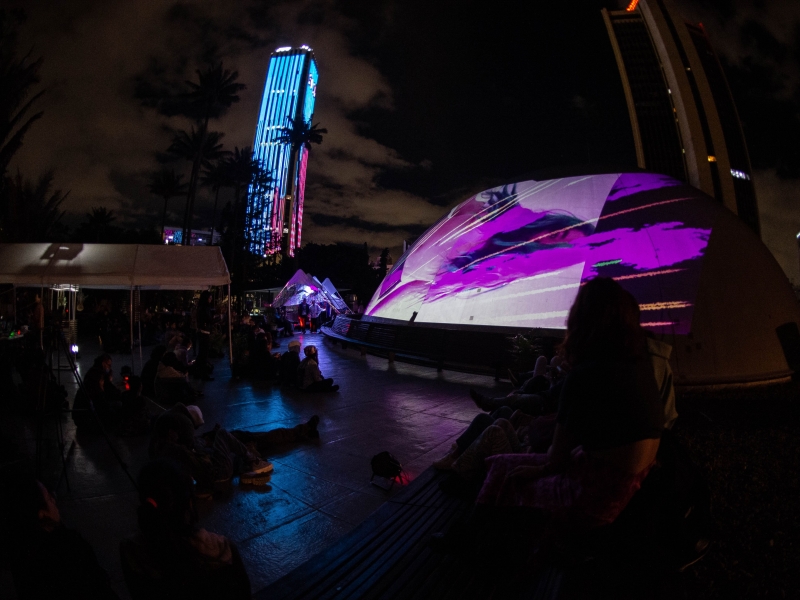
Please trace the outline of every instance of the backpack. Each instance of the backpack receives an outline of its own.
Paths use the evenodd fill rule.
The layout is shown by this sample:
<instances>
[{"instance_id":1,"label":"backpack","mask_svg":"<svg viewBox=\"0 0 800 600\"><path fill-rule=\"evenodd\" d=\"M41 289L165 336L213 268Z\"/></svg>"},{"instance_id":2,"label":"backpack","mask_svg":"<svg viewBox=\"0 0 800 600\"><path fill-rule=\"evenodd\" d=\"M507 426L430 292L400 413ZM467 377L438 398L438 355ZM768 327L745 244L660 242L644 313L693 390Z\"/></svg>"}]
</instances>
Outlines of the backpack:
<instances>
[{"instance_id":1,"label":"backpack","mask_svg":"<svg viewBox=\"0 0 800 600\"><path fill-rule=\"evenodd\" d=\"M402 465L398 459L388 451L384 451L374 456L371 460L371 466L373 473L371 480L376 476L393 480L403 473Z\"/></svg>"}]
</instances>

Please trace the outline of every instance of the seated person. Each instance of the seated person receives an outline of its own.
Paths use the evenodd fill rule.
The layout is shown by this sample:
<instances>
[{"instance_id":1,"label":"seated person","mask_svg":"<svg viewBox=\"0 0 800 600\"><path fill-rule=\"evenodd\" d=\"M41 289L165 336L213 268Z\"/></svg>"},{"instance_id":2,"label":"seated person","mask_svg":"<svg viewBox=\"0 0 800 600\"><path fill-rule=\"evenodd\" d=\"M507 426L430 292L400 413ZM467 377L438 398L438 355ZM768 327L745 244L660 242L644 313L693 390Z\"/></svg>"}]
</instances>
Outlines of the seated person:
<instances>
[{"instance_id":1,"label":"seated person","mask_svg":"<svg viewBox=\"0 0 800 600\"><path fill-rule=\"evenodd\" d=\"M485 475L485 459L492 455L530 452L528 428L534 418L518 410L514 411L508 407L502 407L490 415L481 413L475 417L470 425L451 447L447 455L432 464L436 469L454 471L457 475L466 480L482 481Z\"/></svg>"},{"instance_id":2,"label":"seated person","mask_svg":"<svg viewBox=\"0 0 800 600\"><path fill-rule=\"evenodd\" d=\"M207 493L212 492L216 484L229 482L235 474L242 473L242 482L273 470L272 464L262 460L224 429L216 429L213 438L196 437L194 433L196 428L204 423L200 409L193 405L187 406L179 403L158 417L154 426L149 448L150 458L166 457L176 461L189 471L200 489Z\"/></svg>"},{"instance_id":3,"label":"seated person","mask_svg":"<svg viewBox=\"0 0 800 600\"><path fill-rule=\"evenodd\" d=\"M120 396L121 392L113 385L112 370L112 357L107 354L102 354L96 358L93 365L87 372L83 380L83 384L76 394L73 406L72 418L78 429L83 432L90 432L99 430L101 426L110 426L114 424L121 406Z\"/></svg>"},{"instance_id":4,"label":"seated person","mask_svg":"<svg viewBox=\"0 0 800 600\"><path fill-rule=\"evenodd\" d=\"M188 383L186 367L178 360L174 352L165 352L158 366L154 387L156 394L156 401L164 403L170 403L191 401L200 394Z\"/></svg>"},{"instance_id":5,"label":"seated person","mask_svg":"<svg viewBox=\"0 0 800 600\"><path fill-rule=\"evenodd\" d=\"M590 527L611 523L628 503L654 464L664 426L664 411L644 332L639 324L638 306L632 296L612 279L596 277L581 288L569 313L566 336L561 351L572 367L563 385L553 443L546 454L500 454L487 459L488 474L478 498L478 504L495 507L516 506L535 508L568 521L574 526Z\"/></svg>"},{"instance_id":6,"label":"seated person","mask_svg":"<svg viewBox=\"0 0 800 600\"><path fill-rule=\"evenodd\" d=\"M125 582L134 600L216 598L249 599L251 595L250 582L238 549L229 539L196 526L197 514L194 504L191 476L177 464L164 459L149 462L143 467L138 478L138 489L140 501L138 512L139 534L120 543L120 555Z\"/></svg>"},{"instance_id":7,"label":"seated person","mask_svg":"<svg viewBox=\"0 0 800 600\"><path fill-rule=\"evenodd\" d=\"M300 342L296 340L291 340L288 345L288 350L280 356L279 371L279 378L281 383L286 384L295 385L297 380L297 375L301 360L299 356L301 346Z\"/></svg>"},{"instance_id":8,"label":"seated person","mask_svg":"<svg viewBox=\"0 0 800 600\"><path fill-rule=\"evenodd\" d=\"M143 387L142 392L145 397L150 398L155 398L156 394L154 386L159 364L167 350L165 345L156 345L151 352L150 358L143 367L141 373L141 378Z\"/></svg>"},{"instance_id":9,"label":"seated person","mask_svg":"<svg viewBox=\"0 0 800 600\"><path fill-rule=\"evenodd\" d=\"M267 333L262 333L257 335L249 358L250 370L253 376L260 379L271 379L275 377L277 359L271 354L271 339Z\"/></svg>"},{"instance_id":10,"label":"seated person","mask_svg":"<svg viewBox=\"0 0 800 600\"><path fill-rule=\"evenodd\" d=\"M150 429L152 422L152 418L148 411L148 398L142 395L142 389L143 387L141 378L137 376L131 376L128 381L128 387L130 388L121 394L121 405L119 429L122 435L136 435L147 433Z\"/></svg>"},{"instance_id":11,"label":"seated person","mask_svg":"<svg viewBox=\"0 0 800 600\"><path fill-rule=\"evenodd\" d=\"M259 454L268 451L275 445L320 438L317 429L319 418L315 416L306 423L290 428L278 428L267 432L229 431L218 427L200 436L195 435L195 430L205 423L198 406L178 404L158 417L154 426L149 451L151 457L169 457L179 462L187 468L197 482L198 488L206 492L212 491L215 484L229 481L236 473L241 473L240 483L254 483L273 470L272 464L261 459Z\"/></svg>"},{"instance_id":12,"label":"seated person","mask_svg":"<svg viewBox=\"0 0 800 600\"><path fill-rule=\"evenodd\" d=\"M17 596L22 600L49 598L113 599L117 597L110 584L110 578L98 562L93 548L77 531L64 527L54 495L29 473L18 473L11 477L6 477L2 487L2 512L4 523L2 538L9 552L10 565Z\"/></svg>"},{"instance_id":13,"label":"seated person","mask_svg":"<svg viewBox=\"0 0 800 600\"><path fill-rule=\"evenodd\" d=\"M324 378L319 368L317 350L314 345L307 345L304 349L305 357L298 367L298 387L304 391L313 392L334 392L338 390L339 386L334 384L332 378Z\"/></svg>"},{"instance_id":14,"label":"seated person","mask_svg":"<svg viewBox=\"0 0 800 600\"><path fill-rule=\"evenodd\" d=\"M549 367L545 356L539 356L534 370L524 375L526 378L520 386L506 396L493 398L481 394L470 388L470 396L479 408L487 412L492 412L504 406L532 415L549 414L555 412L561 389L560 384L566 371L566 366L559 355L552 357Z\"/></svg>"}]
</instances>

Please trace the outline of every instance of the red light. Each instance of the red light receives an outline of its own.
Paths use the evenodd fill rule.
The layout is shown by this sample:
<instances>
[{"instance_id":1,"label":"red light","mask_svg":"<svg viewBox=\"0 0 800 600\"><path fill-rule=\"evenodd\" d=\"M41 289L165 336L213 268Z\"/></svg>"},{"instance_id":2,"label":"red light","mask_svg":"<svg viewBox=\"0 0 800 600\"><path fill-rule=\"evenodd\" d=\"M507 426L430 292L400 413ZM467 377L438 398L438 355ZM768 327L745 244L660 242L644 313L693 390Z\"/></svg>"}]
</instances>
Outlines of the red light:
<instances>
[{"instance_id":1,"label":"red light","mask_svg":"<svg viewBox=\"0 0 800 600\"><path fill-rule=\"evenodd\" d=\"M630 4L627 6L626 11L631 12L633 12L636 8L639 2L639 0L631 0Z\"/></svg>"}]
</instances>

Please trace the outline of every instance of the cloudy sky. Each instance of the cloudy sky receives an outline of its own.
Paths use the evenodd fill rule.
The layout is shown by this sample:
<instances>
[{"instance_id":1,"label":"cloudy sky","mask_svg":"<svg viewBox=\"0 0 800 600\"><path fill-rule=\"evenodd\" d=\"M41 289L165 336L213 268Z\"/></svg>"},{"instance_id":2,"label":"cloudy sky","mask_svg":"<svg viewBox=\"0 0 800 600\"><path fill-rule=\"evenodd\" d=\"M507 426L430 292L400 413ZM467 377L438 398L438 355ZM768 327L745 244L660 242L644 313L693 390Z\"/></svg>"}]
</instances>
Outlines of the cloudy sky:
<instances>
[{"instance_id":1,"label":"cloudy sky","mask_svg":"<svg viewBox=\"0 0 800 600\"><path fill-rule=\"evenodd\" d=\"M556 165L629 165L635 162L624 100L599 9L616 3L591 0L536 5L536 12L522 13L511 3L399 0L184 1L166 0L5 0L27 11L23 42L43 57L44 117L29 134L15 164L29 176L54 167L58 186L71 192L67 207L73 225L93 206L106 206L131 225L156 224L162 203L145 190L149 172L157 167L155 153L167 149L172 130L189 126L177 118L166 118L143 106L135 93L143 84L176 88L210 60L220 60L247 85L239 103L213 127L225 133L226 148L251 145L269 54L278 46L309 44L314 50L321 70L315 119L330 131L323 144L311 151L303 241L368 243L375 253L419 235L454 203L481 189ZM800 283L795 233L800 231L800 69L800 3L795 0L676 0L687 18L704 23L728 71L748 139L761 211L763 236L791 279ZM212 199L201 198L197 224L210 225ZM175 199L172 220L178 224L181 202Z\"/></svg>"}]
</instances>

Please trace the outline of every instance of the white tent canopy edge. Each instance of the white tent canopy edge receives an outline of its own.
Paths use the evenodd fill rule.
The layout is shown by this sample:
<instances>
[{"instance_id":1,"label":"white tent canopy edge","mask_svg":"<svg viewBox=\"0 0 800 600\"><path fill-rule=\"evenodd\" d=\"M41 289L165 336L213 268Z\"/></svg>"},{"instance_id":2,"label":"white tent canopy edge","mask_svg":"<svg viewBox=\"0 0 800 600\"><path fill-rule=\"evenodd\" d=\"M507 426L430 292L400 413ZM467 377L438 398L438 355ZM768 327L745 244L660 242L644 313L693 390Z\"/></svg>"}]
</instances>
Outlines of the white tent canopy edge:
<instances>
[{"instance_id":1,"label":"white tent canopy edge","mask_svg":"<svg viewBox=\"0 0 800 600\"><path fill-rule=\"evenodd\" d=\"M194 290L217 286L228 286L228 313L230 318L230 276L219 246L183 246L119 244L43 243L13 244L0 244L0 282L22 287L48 287L56 285L72 285L85 288L126 289L131 290L131 309L133 288L151 290ZM228 317L229 360L232 360L231 343L231 321Z\"/></svg>"}]
</instances>

